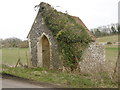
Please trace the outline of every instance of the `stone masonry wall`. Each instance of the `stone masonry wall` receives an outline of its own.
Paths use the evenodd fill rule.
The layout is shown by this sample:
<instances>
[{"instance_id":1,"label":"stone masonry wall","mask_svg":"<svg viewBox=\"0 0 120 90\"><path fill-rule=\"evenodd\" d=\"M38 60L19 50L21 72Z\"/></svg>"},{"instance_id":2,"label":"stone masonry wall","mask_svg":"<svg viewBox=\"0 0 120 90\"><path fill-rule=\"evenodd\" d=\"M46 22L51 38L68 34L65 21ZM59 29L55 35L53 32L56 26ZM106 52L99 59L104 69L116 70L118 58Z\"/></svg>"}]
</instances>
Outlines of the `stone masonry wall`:
<instances>
[{"instance_id":1,"label":"stone masonry wall","mask_svg":"<svg viewBox=\"0 0 120 90\"><path fill-rule=\"evenodd\" d=\"M104 46L96 43L97 42L92 42L91 44L90 42L88 49L87 47L83 54L82 58L82 62L81 60L79 64L80 66L81 72L86 73L93 73L98 72L101 68L105 60L105 53Z\"/></svg>"},{"instance_id":2,"label":"stone masonry wall","mask_svg":"<svg viewBox=\"0 0 120 90\"><path fill-rule=\"evenodd\" d=\"M54 38L53 37L52 32L49 30L48 29L44 22L42 17L40 13L39 12L34 22L28 37L29 39L30 50L31 52L30 51L31 57L30 56L31 60L32 66L36 67L36 66L40 67L38 66L39 64L38 63L37 50L38 52L37 47L37 42L39 42L38 38L44 33L44 34L48 36L49 44L50 42L51 57L50 56L51 61L50 64L51 68L59 68L59 64L60 64L59 60L58 56L59 58L57 50L59 49L57 49L58 47Z\"/></svg>"}]
</instances>

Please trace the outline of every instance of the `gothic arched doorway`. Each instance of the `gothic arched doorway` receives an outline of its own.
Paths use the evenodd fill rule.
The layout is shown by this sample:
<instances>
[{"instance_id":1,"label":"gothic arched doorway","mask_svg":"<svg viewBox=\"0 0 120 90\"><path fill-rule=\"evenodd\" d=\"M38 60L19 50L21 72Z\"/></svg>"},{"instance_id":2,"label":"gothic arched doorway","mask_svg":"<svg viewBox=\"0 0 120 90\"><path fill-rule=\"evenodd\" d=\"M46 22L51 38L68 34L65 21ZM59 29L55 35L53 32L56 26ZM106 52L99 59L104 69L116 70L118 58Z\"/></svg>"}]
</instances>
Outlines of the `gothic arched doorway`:
<instances>
[{"instance_id":1,"label":"gothic arched doorway","mask_svg":"<svg viewBox=\"0 0 120 90\"><path fill-rule=\"evenodd\" d=\"M49 68L50 66L50 47L49 42L46 36L44 35L42 38L42 55L43 63L43 67L45 67Z\"/></svg>"},{"instance_id":2,"label":"gothic arched doorway","mask_svg":"<svg viewBox=\"0 0 120 90\"><path fill-rule=\"evenodd\" d=\"M40 64L40 66L48 68L50 68L50 44L48 38L44 35L43 35L40 40L39 42L38 51L38 61L39 59L38 63Z\"/></svg>"}]
</instances>

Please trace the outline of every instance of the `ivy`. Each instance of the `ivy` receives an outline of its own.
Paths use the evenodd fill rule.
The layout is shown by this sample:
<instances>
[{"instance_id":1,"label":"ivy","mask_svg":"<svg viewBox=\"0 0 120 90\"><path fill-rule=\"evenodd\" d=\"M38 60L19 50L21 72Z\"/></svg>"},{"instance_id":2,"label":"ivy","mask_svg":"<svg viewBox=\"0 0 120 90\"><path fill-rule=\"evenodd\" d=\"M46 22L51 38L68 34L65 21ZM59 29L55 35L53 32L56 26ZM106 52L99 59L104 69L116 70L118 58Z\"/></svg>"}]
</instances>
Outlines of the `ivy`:
<instances>
[{"instance_id":1,"label":"ivy","mask_svg":"<svg viewBox=\"0 0 120 90\"><path fill-rule=\"evenodd\" d=\"M91 38L86 31L81 25L77 23L73 17L67 14L60 12L57 11L49 5L48 5L41 3L41 7L39 8L41 8L40 12L46 24L53 34L53 35L56 39L58 42L59 48L59 52L62 56L64 60L63 61L65 67L70 67L72 70L73 66L75 70L78 63L81 59L81 57L85 48L86 48L91 41Z\"/></svg>"}]
</instances>

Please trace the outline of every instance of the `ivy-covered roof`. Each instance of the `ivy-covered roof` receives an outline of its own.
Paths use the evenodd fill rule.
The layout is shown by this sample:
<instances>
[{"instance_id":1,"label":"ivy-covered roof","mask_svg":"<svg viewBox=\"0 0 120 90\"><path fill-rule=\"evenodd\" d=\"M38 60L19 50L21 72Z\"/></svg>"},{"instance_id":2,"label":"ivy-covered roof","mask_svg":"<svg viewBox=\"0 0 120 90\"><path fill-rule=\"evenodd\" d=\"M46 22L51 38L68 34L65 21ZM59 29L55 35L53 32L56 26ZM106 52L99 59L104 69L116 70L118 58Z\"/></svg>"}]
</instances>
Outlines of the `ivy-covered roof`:
<instances>
[{"instance_id":1,"label":"ivy-covered roof","mask_svg":"<svg viewBox=\"0 0 120 90\"><path fill-rule=\"evenodd\" d=\"M91 36L91 37L94 42L96 38L95 37L89 30L80 18L75 16L72 16L78 24L82 25L90 36Z\"/></svg>"},{"instance_id":2,"label":"ivy-covered roof","mask_svg":"<svg viewBox=\"0 0 120 90\"><path fill-rule=\"evenodd\" d=\"M79 25L83 28L85 29L85 30L91 38L93 40L95 40L95 38L92 34L88 29L85 24L84 24L80 18L73 16L69 15L66 13L59 12L50 5L46 3L43 2L39 4L40 8L39 12L43 14L42 15L46 21L46 23L48 26L49 28L50 26L49 27L50 23L52 28L49 29L53 29L55 25L56 27L56 25L59 26L54 29L60 29L66 28L67 24L69 26L75 27L72 29L74 30L76 26L77 28L77 25ZM58 30L54 30L56 31Z\"/></svg>"},{"instance_id":3,"label":"ivy-covered roof","mask_svg":"<svg viewBox=\"0 0 120 90\"><path fill-rule=\"evenodd\" d=\"M95 41L96 38L95 37L89 30L79 17L76 17L76 16L71 16L69 15L69 17L72 17L75 20L76 23L80 24L86 31L93 41ZM56 11L53 7L51 7L51 5L48 4L48 3L44 3L44 2L40 3L39 5L36 5L37 7L40 7L39 12L38 13L44 12L45 9L46 9L46 11L52 10L52 9ZM62 12L58 12L60 14L60 13L62 14L65 15L65 13L62 13ZM59 18L59 15L57 17L54 17L56 21L56 18ZM31 30L30 31L28 35L30 34ZM44 10L43 9L44 9ZM67 15L68 15L68 14ZM28 37L28 36L27 37Z\"/></svg>"},{"instance_id":4,"label":"ivy-covered roof","mask_svg":"<svg viewBox=\"0 0 120 90\"><path fill-rule=\"evenodd\" d=\"M81 59L81 55L82 57L83 52L88 45L91 41L95 40L95 38L88 29L82 21L82 19L81 21L78 17L72 16L71 16L66 13L59 12L50 5L46 3L42 2L42 3L39 4L41 5L38 5L40 8L38 12L39 13L40 13L45 23L48 28L52 33L55 39L57 40L59 48L59 52L61 55L65 67L70 67L71 69L76 67L78 63L78 61L82 60Z\"/></svg>"}]
</instances>

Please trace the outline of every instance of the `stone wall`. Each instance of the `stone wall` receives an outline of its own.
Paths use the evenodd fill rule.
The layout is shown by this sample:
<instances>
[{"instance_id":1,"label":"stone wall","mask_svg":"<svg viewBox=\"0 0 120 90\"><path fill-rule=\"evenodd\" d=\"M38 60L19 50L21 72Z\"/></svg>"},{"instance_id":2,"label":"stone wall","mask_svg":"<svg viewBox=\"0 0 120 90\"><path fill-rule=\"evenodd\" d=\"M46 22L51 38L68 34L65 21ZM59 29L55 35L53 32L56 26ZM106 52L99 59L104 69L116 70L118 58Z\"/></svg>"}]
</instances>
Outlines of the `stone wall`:
<instances>
[{"instance_id":1,"label":"stone wall","mask_svg":"<svg viewBox=\"0 0 120 90\"><path fill-rule=\"evenodd\" d=\"M58 47L54 38L53 37L52 33L47 27L45 24L41 15L41 13L37 13L39 14L37 15L32 27L30 32L29 33L28 38L29 42L30 54L30 58L32 66L37 67L39 67L40 63L39 65L38 58L38 48L37 43L39 43L39 39L43 34L46 35L49 41L50 45L50 54L51 52L50 57L50 62L51 60L50 65L51 63L50 67L53 68L59 68L59 64L60 64L59 60L58 56L59 58L58 54L59 56L58 51L57 47L58 49Z\"/></svg>"},{"instance_id":2,"label":"stone wall","mask_svg":"<svg viewBox=\"0 0 120 90\"><path fill-rule=\"evenodd\" d=\"M79 64L80 66L81 72L84 73L94 73L99 72L105 60L105 51L104 46L99 44L95 42L91 42L93 43L90 43L88 49L87 47L83 54L82 58L82 62L81 60Z\"/></svg>"}]
</instances>

